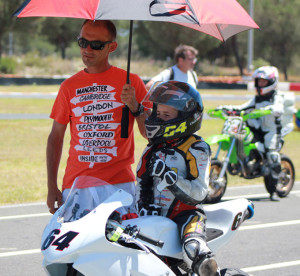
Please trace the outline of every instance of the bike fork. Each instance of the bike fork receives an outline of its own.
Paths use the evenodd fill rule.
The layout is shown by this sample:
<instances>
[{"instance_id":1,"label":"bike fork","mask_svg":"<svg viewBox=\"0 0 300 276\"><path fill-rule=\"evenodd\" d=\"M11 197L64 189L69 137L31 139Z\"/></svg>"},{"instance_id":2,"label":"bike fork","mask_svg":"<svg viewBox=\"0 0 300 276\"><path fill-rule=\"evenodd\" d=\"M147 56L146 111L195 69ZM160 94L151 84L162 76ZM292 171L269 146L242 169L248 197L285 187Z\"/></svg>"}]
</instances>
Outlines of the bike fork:
<instances>
[{"instance_id":1,"label":"bike fork","mask_svg":"<svg viewBox=\"0 0 300 276\"><path fill-rule=\"evenodd\" d=\"M227 169L228 163L229 163L231 154L233 150L233 148L235 144L236 138L234 138L236 137L232 138L231 144L227 154L223 163L223 165L221 171L217 180L217 181L221 183L222 179L224 176ZM220 146L218 150L217 154L219 154L219 149L222 147Z\"/></svg>"}]
</instances>

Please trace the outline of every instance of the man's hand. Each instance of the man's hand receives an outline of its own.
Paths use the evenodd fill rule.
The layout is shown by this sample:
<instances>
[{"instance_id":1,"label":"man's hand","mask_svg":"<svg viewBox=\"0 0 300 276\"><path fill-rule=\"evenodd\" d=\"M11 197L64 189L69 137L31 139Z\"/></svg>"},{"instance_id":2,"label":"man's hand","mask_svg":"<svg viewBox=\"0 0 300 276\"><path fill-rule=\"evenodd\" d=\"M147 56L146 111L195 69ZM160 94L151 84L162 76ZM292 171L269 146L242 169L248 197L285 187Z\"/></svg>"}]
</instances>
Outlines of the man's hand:
<instances>
[{"instance_id":1,"label":"man's hand","mask_svg":"<svg viewBox=\"0 0 300 276\"><path fill-rule=\"evenodd\" d=\"M124 104L126 104L131 111L132 112L134 113L138 111L138 107L139 107L138 103L136 99L135 92L135 88L129 84L125 84L123 87L121 94L121 99Z\"/></svg>"},{"instance_id":2,"label":"man's hand","mask_svg":"<svg viewBox=\"0 0 300 276\"><path fill-rule=\"evenodd\" d=\"M48 209L49 207L49 212L53 215L62 204L62 194L60 190L58 189L54 190L48 190L47 203ZM58 206L58 208L56 208L55 203L56 201Z\"/></svg>"},{"instance_id":3,"label":"man's hand","mask_svg":"<svg viewBox=\"0 0 300 276\"><path fill-rule=\"evenodd\" d=\"M158 157L158 156L154 154L151 158L149 164L149 169L148 167L151 176L156 176L161 178L163 182L164 180L168 186L171 185L175 184L177 181L177 174L170 168L166 165L165 166L165 162Z\"/></svg>"}]
</instances>

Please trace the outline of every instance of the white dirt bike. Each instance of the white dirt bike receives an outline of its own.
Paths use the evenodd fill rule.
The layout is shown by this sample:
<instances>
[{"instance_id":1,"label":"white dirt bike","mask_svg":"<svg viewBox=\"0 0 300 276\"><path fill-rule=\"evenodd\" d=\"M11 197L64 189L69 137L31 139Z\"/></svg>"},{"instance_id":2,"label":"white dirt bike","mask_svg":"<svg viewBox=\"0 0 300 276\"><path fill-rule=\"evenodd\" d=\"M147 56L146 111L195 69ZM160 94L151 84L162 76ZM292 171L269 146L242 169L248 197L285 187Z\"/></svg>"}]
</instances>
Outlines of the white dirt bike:
<instances>
[{"instance_id":1,"label":"white dirt bike","mask_svg":"<svg viewBox=\"0 0 300 276\"><path fill-rule=\"evenodd\" d=\"M65 203L59 208L45 228L42 236L41 249L44 256L43 267L48 275L86 275L125 276L194 275L182 270L182 248L177 225L171 220L165 217L157 216L147 216L120 221L112 219L112 214L116 210L122 214L126 213L126 206L132 204L134 198L128 193L94 177L84 177L76 178ZM246 199L238 199L211 205L203 205L207 218L207 234L209 247L214 252L227 243L236 232L243 221L252 217L254 213L252 202ZM238 269L221 269L221 275L247 275L246 273Z\"/></svg>"}]
</instances>

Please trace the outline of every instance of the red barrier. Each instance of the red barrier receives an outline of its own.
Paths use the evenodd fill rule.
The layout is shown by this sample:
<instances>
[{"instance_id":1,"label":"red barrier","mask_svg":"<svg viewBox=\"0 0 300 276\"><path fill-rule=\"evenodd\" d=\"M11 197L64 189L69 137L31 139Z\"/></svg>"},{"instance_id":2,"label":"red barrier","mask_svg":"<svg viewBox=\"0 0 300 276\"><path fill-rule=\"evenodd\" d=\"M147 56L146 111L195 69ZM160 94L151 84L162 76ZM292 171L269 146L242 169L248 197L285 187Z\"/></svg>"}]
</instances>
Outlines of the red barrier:
<instances>
[{"instance_id":1,"label":"red barrier","mask_svg":"<svg viewBox=\"0 0 300 276\"><path fill-rule=\"evenodd\" d=\"M290 91L300 91L300 83L290 83Z\"/></svg>"}]
</instances>

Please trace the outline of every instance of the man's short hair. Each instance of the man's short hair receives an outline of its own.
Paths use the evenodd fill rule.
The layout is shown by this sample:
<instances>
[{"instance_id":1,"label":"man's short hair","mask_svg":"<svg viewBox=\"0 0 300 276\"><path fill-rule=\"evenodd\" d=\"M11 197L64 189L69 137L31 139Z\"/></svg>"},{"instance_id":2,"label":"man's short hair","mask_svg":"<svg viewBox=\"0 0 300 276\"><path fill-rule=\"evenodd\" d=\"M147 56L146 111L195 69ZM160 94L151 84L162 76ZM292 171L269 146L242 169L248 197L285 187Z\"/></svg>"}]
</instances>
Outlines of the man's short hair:
<instances>
[{"instance_id":1,"label":"man's short hair","mask_svg":"<svg viewBox=\"0 0 300 276\"><path fill-rule=\"evenodd\" d=\"M177 64L179 58L181 58L185 59L186 57L186 53L187 51L191 51L195 56L198 55L198 50L193 47L188 45L181 44L175 48L174 53L174 57Z\"/></svg>"},{"instance_id":2,"label":"man's short hair","mask_svg":"<svg viewBox=\"0 0 300 276\"><path fill-rule=\"evenodd\" d=\"M116 38L117 34L116 28L113 22L109 20L94 20L86 19L83 23L81 27L81 29L82 29L84 25L88 22L93 22L91 23L96 24L100 26L102 25L103 26L108 30L111 35L111 39L113 42Z\"/></svg>"}]
</instances>

